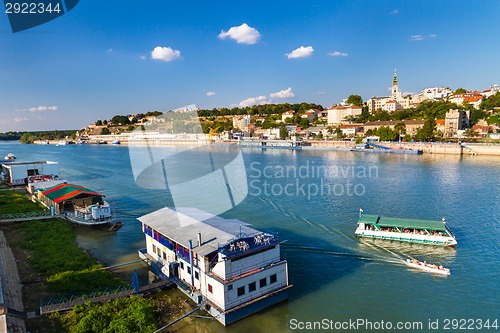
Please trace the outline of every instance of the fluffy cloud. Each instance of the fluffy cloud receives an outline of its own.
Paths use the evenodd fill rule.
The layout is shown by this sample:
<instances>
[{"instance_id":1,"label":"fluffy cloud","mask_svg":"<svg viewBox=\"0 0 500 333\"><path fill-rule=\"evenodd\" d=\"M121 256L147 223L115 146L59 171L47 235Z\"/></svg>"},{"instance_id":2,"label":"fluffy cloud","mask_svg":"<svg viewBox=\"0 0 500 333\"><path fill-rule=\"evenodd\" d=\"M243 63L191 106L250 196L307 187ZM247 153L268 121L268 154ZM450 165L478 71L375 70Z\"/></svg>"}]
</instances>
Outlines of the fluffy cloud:
<instances>
[{"instance_id":1,"label":"fluffy cloud","mask_svg":"<svg viewBox=\"0 0 500 333\"><path fill-rule=\"evenodd\" d=\"M288 59L297 58L301 58L308 57L312 55L314 51L313 47L311 46L303 47L305 46L300 46L300 47L292 51L291 53L287 54Z\"/></svg>"},{"instance_id":2,"label":"fluffy cloud","mask_svg":"<svg viewBox=\"0 0 500 333\"><path fill-rule=\"evenodd\" d=\"M391 11L391 15L395 15L399 14L399 9L393 9L395 10Z\"/></svg>"},{"instance_id":3,"label":"fluffy cloud","mask_svg":"<svg viewBox=\"0 0 500 333\"><path fill-rule=\"evenodd\" d=\"M26 109L17 109L14 111L19 112L27 112L25 111L32 112L36 112L53 111L57 111L59 107L55 106L39 106L37 107L33 107Z\"/></svg>"},{"instance_id":4,"label":"fluffy cloud","mask_svg":"<svg viewBox=\"0 0 500 333\"><path fill-rule=\"evenodd\" d=\"M273 103L273 99L281 99L294 98L295 94L292 92L292 88L290 86L289 88L273 93L269 94L269 97L264 96L252 97L244 100L237 104L231 105L234 107L240 107L242 108L254 105L260 105Z\"/></svg>"},{"instance_id":5,"label":"fluffy cloud","mask_svg":"<svg viewBox=\"0 0 500 333\"><path fill-rule=\"evenodd\" d=\"M175 50L169 47L164 47L158 46L154 48L154 49L151 53L151 59L155 60L159 60L167 62L173 61L181 58L181 53L179 50Z\"/></svg>"},{"instance_id":6,"label":"fluffy cloud","mask_svg":"<svg viewBox=\"0 0 500 333\"><path fill-rule=\"evenodd\" d=\"M207 94L205 95L211 97L209 96L214 96L217 94L215 92L211 91L210 91L206 93Z\"/></svg>"},{"instance_id":7,"label":"fluffy cloud","mask_svg":"<svg viewBox=\"0 0 500 333\"><path fill-rule=\"evenodd\" d=\"M431 38L435 38L438 36L435 34L430 34L429 37Z\"/></svg>"},{"instance_id":8,"label":"fluffy cloud","mask_svg":"<svg viewBox=\"0 0 500 333\"><path fill-rule=\"evenodd\" d=\"M142 60L144 60L148 58L144 55L142 55L138 57Z\"/></svg>"},{"instance_id":9,"label":"fluffy cloud","mask_svg":"<svg viewBox=\"0 0 500 333\"><path fill-rule=\"evenodd\" d=\"M256 29L249 26L245 23L241 24L243 25L231 27L227 32L223 30L221 32L218 36L218 38L223 39L228 38L228 37L234 40L238 43L246 44L250 45L258 42L261 36L261 34Z\"/></svg>"},{"instance_id":10,"label":"fluffy cloud","mask_svg":"<svg viewBox=\"0 0 500 333\"><path fill-rule=\"evenodd\" d=\"M295 97L294 93L292 92L292 88L290 87L288 88L275 93L271 93L270 96L272 98L276 98L280 99L291 98Z\"/></svg>"},{"instance_id":11,"label":"fluffy cloud","mask_svg":"<svg viewBox=\"0 0 500 333\"><path fill-rule=\"evenodd\" d=\"M348 57L348 53L337 51L332 52L328 53L329 56L336 57Z\"/></svg>"},{"instance_id":12,"label":"fluffy cloud","mask_svg":"<svg viewBox=\"0 0 500 333\"><path fill-rule=\"evenodd\" d=\"M424 39L425 38L421 35L412 35L410 38L410 40L415 41L420 41Z\"/></svg>"},{"instance_id":13,"label":"fluffy cloud","mask_svg":"<svg viewBox=\"0 0 500 333\"><path fill-rule=\"evenodd\" d=\"M239 104L235 105L242 108L254 105L259 105L268 104L270 103L270 99L269 101L266 96L259 96L257 97L253 97L246 99L242 101Z\"/></svg>"}]
</instances>

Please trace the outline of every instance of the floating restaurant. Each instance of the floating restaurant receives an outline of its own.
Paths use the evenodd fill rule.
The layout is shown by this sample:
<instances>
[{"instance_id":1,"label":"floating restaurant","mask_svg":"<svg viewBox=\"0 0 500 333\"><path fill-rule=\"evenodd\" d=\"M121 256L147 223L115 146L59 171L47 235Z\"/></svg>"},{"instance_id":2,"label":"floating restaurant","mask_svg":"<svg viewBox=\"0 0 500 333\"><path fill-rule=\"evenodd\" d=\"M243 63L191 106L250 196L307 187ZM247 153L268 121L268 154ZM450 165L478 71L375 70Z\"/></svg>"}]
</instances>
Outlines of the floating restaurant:
<instances>
[{"instance_id":1,"label":"floating restaurant","mask_svg":"<svg viewBox=\"0 0 500 333\"><path fill-rule=\"evenodd\" d=\"M377 215L361 214L358 221L358 226L355 232L356 236L361 237L365 237L379 239L392 240L422 244L448 246L455 246L457 242L453 234L449 229L444 221L422 220L382 217Z\"/></svg>"},{"instance_id":2,"label":"floating restaurant","mask_svg":"<svg viewBox=\"0 0 500 333\"><path fill-rule=\"evenodd\" d=\"M12 160L7 161L2 161L2 167L3 181L9 185L13 186L26 185L39 179L48 180L57 180L59 177L59 166L58 162L48 161L22 162L16 162Z\"/></svg>"},{"instance_id":3,"label":"floating restaurant","mask_svg":"<svg viewBox=\"0 0 500 333\"><path fill-rule=\"evenodd\" d=\"M273 235L251 228L249 224L235 219L225 219L194 208L164 208L139 218L146 238L146 248L139 250L139 256L151 265L153 271L160 277L173 280L180 289L224 325L227 325L287 299L289 287L287 261L281 258L279 241Z\"/></svg>"},{"instance_id":4,"label":"floating restaurant","mask_svg":"<svg viewBox=\"0 0 500 333\"><path fill-rule=\"evenodd\" d=\"M109 203L104 200L104 195L98 192L91 190L79 185L63 183L49 188L44 191L38 191L38 200L44 205L50 209L52 214L60 216L72 222L84 225L97 225L106 224L110 222L114 219L114 215Z\"/></svg>"}]
</instances>

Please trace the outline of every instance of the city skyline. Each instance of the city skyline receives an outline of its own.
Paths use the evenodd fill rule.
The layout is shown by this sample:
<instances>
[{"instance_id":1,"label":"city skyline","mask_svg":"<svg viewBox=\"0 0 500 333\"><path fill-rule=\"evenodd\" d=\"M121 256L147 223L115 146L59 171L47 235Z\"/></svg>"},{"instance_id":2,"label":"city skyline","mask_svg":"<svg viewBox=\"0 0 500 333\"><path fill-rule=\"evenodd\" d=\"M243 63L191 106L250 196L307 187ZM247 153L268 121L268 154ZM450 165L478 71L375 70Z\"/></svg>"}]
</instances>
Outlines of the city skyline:
<instances>
[{"instance_id":1,"label":"city skyline","mask_svg":"<svg viewBox=\"0 0 500 333\"><path fill-rule=\"evenodd\" d=\"M427 87L445 87L483 90L500 83L500 46L490 42L500 31L500 27L494 24L500 3L494 0L477 3L472 9L467 1L420 2L318 1L311 4L304 2L255 2L234 8L223 4L170 4L154 1L151 6L117 8L114 3L82 2L69 13L44 25L19 33L11 33L6 14L0 16L0 131L23 130L78 129L97 119L108 119L118 114L133 114L156 110L165 111L192 104L204 109L271 103L291 103L312 102L328 107L353 94L361 95L365 101L374 96L388 96L396 67L401 91L416 93Z\"/></svg>"}]
</instances>

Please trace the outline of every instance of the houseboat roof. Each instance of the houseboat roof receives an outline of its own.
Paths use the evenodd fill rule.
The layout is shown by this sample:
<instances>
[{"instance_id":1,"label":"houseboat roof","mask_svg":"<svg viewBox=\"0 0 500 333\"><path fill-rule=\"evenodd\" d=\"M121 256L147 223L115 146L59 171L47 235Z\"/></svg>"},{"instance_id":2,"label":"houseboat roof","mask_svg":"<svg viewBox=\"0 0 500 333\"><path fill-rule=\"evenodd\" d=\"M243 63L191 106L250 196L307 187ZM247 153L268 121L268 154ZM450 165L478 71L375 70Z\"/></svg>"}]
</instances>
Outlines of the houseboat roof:
<instances>
[{"instance_id":1,"label":"houseboat roof","mask_svg":"<svg viewBox=\"0 0 500 333\"><path fill-rule=\"evenodd\" d=\"M68 200L82 194L86 194L92 196L96 196L103 197L104 195L98 192L91 190L79 185L69 184L61 184L50 188L42 192L45 196L52 200L56 203L59 203L63 201Z\"/></svg>"},{"instance_id":2,"label":"houseboat roof","mask_svg":"<svg viewBox=\"0 0 500 333\"><path fill-rule=\"evenodd\" d=\"M250 224L236 219L226 219L195 208L176 208L175 210L166 207L138 218L139 221L159 232L174 241L187 248L189 247L189 240L192 240L193 247L193 251L201 256L205 256L213 252L218 250L220 246L224 245L234 240L240 235L251 236L263 233L250 227ZM198 233L201 233L202 239L201 246L198 246Z\"/></svg>"},{"instance_id":3,"label":"houseboat roof","mask_svg":"<svg viewBox=\"0 0 500 333\"><path fill-rule=\"evenodd\" d=\"M359 223L374 224L378 224L382 226L391 227L409 228L426 229L430 229L440 231L445 231L446 229L445 225L443 221L428 220L408 219L387 217L377 216L379 215L362 214L358 222Z\"/></svg>"}]
</instances>

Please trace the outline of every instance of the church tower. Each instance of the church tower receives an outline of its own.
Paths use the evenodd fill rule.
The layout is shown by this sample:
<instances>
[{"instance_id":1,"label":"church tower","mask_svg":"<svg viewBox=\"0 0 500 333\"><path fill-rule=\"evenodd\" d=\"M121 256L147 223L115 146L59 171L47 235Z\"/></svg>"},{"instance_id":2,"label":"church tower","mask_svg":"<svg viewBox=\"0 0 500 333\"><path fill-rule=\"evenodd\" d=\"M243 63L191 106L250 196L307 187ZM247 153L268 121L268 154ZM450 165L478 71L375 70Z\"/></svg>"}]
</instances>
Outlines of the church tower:
<instances>
[{"instance_id":1,"label":"church tower","mask_svg":"<svg viewBox=\"0 0 500 333\"><path fill-rule=\"evenodd\" d=\"M392 98L397 99L399 96L399 90L397 77L396 68L394 71L394 74L392 86Z\"/></svg>"}]
</instances>

